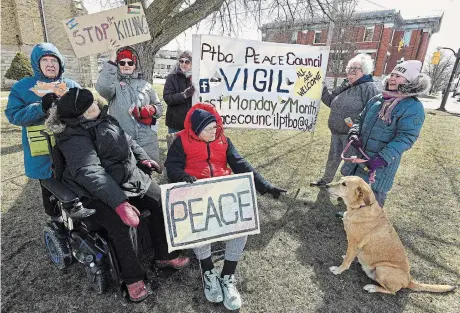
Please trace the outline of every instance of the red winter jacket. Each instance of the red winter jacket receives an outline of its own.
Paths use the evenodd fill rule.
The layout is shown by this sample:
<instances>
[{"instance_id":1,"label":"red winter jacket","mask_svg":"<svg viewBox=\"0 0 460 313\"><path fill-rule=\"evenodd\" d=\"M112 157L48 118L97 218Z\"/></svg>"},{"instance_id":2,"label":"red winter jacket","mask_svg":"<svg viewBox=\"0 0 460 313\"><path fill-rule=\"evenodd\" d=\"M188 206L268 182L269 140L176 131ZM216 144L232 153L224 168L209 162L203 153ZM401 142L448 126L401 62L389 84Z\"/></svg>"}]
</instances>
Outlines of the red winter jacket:
<instances>
[{"instance_id":1,"label":"red winter jacket","mask_svg":"<svg viewBox=\"0 0 460 313\"><path fill-rule=\"evenodd\" d=\"M220 116L212 105L203 103L198 103L189 110L185 119L184 128L178 135L181 140L186 157L185 164L185 171L186 173L199 179L206 178L230 175L232 173L231 169L227 167L227 156L226 156L228 145L227 139L223 133L223 124ZM203 141L193 132L191 124L191 116L196 109L202 109L211 113L215 116L218 128L215 141L207 143Z\"/></svg>"}]
</instances>

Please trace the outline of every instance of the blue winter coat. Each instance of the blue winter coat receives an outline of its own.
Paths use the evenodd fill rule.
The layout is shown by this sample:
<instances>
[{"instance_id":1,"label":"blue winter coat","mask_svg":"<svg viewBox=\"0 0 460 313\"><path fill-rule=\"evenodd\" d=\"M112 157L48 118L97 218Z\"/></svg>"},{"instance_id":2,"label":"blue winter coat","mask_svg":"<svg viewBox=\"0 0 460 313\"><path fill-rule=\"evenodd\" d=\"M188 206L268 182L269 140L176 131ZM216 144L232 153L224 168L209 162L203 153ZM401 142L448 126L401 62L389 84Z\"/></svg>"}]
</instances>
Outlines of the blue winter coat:
<instances>
[{"instance_id":1,"label":"blue winter coat","mask_svg":"<svg viewBox=\"0 0 460 313\"><path fill-rule=\"evenodd\" d=\"M382 119L378 118L378 114L384 101L382 95L377 95L369 101L350 132L354 132L358 131L363 144L363 151L371 158L378 153L387 162L387 166L376 170L376 181L372 185L372 189L378 192L388 192L391 188L403 154L406 150L410 149L417 139L420 133L425 117L424 109L422 104L416 97L411 97L400 101L393 109L390 124L386 124ZM342 168L342 175L356 175L368 182L368 174L364 169L364 165L353 164L346 162Z\"/></svg>"},{"instance_id":2,"label":"blue winter coat","mask_svg":"<svg viewBox=\"0 0 460 313\"><path fill-rule=\"evenodd\" d=\"M46 116L42 109L41 98L32 91L30 89L36 85L37 81L50 82L65 81L67 88L76 87L80 87L78 83L70 79L63 79L62 75L65 69L64 60L57 48L52 43L40 43L35 46L31 54L31 64L34 72L34 76L22 79L14 84L9 95L5 114L10 123L15 125L22 126L22 142L24 153L25 174L28 177L36 179L45 179L51 177L51 159L49 155L35 156L31 156L30 148L27 136L26 126L45 124L44 123ZM40 69L39 63L41 58L46 55L51 55L57 57L60 62L60 72L57 78L53 79L46 78Z\"/></svg>"}]
</instances>

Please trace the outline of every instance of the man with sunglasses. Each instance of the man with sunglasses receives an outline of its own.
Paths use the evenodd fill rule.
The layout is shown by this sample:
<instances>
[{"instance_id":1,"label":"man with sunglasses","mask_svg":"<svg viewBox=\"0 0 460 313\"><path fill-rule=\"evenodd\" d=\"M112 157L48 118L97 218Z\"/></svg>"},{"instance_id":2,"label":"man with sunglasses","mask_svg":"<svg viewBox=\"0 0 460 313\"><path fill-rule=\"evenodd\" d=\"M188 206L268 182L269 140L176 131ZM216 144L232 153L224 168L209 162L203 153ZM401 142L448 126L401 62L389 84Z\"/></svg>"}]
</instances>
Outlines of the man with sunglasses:
<instances>
[{"instance_id":1,"label":"man with sunglasses","mask_svg":"<svg viewBox=\"0 0 460 313\"><path fill-rule=\"evenodd\" d=\"M192 57L191 52L185 51L180 54L177 64L171 74L168 75L164 86L163 97L168 106L166 114L166 125L168 128L168 133L174 133L184 129L184 121L187 113L190 109L192 105L192 97L195 90L191 82Z\"/></svg>"},{"instance_id":2,"label":"man with sunglasses","mask_svg":"<svg viewBox=\"0 0 460 313\"><path fill-rule=\"evenodd\" d=\"M159 148L157 132L158 126L157 119L162 116L162 105L155 91L152 87L150 83L142 79L139 70L139 59L136 51L130 47L124 47L117 50L115 41L111 40L109 44L109 48L110 60L104 64L96 84L96 91L109 102L109 114L117 119L124 131L130 135L146 152L152 160L159 162Z\"/></svg>"}]
</instances>

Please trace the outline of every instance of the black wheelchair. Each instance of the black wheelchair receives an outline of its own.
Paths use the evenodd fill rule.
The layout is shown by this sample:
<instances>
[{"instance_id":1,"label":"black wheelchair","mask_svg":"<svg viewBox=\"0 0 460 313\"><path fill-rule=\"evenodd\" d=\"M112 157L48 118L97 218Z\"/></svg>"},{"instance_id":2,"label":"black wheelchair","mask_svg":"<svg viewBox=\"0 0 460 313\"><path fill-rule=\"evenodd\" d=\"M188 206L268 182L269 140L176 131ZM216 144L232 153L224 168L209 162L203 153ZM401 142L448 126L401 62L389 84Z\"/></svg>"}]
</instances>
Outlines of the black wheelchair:
<instances>
[{"instance_id":1,"label":"black wheelchair","mask_svg":"<svg viewBox=\"0 0 460 313\"><path fill-rule=\"evenodd\" d=\"M66 268L75 260L84 265L90 285L98 294L106 292L114 281L123 299L127 299L127 293L126 286L121 277L120 267L114 250L110 240L107 235L107 231L92 221L91 217L80 219L71 218L72 212L81 208L82 204L76 194L62 184L61 180L65 162L64 156L57 146L52 147L51 137L48 133L41 131L42 135L46 138L52 161L53 177L41 181L42 186L48 190L52 195L50 200L55 203L63 219L63 223L50 221L45 226L43 232L45 245L53 264L60 269ZM137 254L137 236L133 227L133 245ZM141 214L142 219L151 213L147 211Z\"/></svg>"}]
</instances>

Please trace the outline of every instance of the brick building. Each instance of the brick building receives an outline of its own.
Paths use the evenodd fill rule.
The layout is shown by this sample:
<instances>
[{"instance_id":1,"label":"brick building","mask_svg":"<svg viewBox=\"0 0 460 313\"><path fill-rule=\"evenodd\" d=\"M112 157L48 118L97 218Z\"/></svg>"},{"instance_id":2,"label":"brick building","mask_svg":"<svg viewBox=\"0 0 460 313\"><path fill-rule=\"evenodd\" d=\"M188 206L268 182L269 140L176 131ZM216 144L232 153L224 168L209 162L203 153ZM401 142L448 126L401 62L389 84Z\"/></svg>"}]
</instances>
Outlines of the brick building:
<instances>
[{"instance_id":1,"label":"brick building","mask_svg":"<svg viewBox=\"0 0 460 313\"><path fill-rule=\"evenodd\" d=\"M383 10L369 12L358 12L353 15L354 23L351 28L349 41L354 41L353 48L344 60L341 60L342 76L345 76L345 66L351 57L359 53L365 53L370 54L375 63L374 77L379 77L390 73L399 60L417 59L424 63L431 35L439 31L442 20L442 14L435 14L431 16L420 17L404 20L398 10ZM296 22L287 30L279 23L272 23L266 24L261 27L263 41L325 46L328 35L329 20L325 18L318 18ZM327 76L332 76L330 70L332 65L331 58L334 53L334 43L332 41ZM335 31L344 31L336 27Z\"/></svg>"},{"instance_id":2,"label":"brick building","mask_svg":"<svg viewBox=\"0 0 460 313\"><path fill-rule=\"evenodd\" d=\"M1 0L1 65L0 69L1 75L1 84L2 88L9 87L5 80L4 76L12 61L17 52L21 51L29 56L35 44L47 41L52 43L59 49L65 60L66 66L65 76L73 79L84 86L94 86L98 74L96 57L92 56L79 59L75 56L70 42L62 24L62 20L76 16L88 14L86 10L83 6L80 0Z\"/></svg>"}]
</instances>

